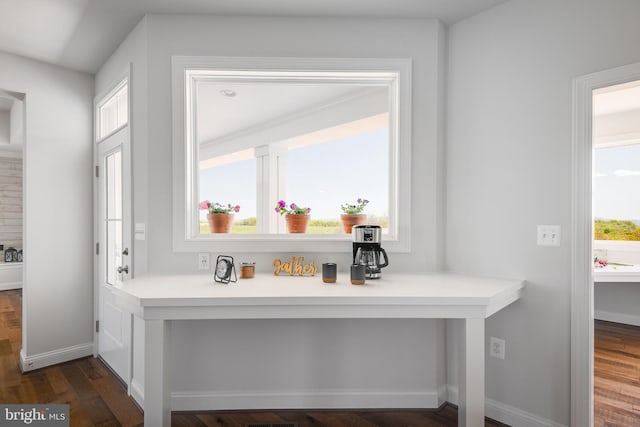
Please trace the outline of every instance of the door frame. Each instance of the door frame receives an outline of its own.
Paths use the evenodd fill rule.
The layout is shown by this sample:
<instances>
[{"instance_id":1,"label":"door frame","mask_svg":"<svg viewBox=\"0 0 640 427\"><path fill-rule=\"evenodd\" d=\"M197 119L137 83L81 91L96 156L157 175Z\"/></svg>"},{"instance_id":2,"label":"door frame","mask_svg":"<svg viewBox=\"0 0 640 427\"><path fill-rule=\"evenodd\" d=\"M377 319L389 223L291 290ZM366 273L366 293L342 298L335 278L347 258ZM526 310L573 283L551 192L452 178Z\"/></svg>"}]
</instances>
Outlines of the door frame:
<instances>
[{"instance_id":1,"label":"door frame","mask_svg":"<svg viewBox=\"0 0 640 427\"><path fill-rule=\"evenodd\" d=\"M127 133L128 143L122 146L123 162L123 175L126 169L130 178L128 185L123 185L123 200L127 200L123 205L123 218L129 217L129 233L131 240L129 246L129 279L133 278L135 273L134 261L135 253L133 246L133 205L132 191L133 185L131 149L132 137L132 70L133 64L129 63L127 69L116 79L110 84L108 89L99 94L94 98L93 109L94 120L93 151L93 212L94 228L93 232L94 270L94 291L93 356L98 357L99 342L95 325L99 319L99 289L100 283L99 270L100 256L103 252L98 253L98 248L100 233L100 212L98 167L102 167L99 173L103 175L104 171L99 158L99 143L110 136L99 138L98 133L98 106L108 95L121 85L124 80L128 84L128 120L126 125L115 130L112 134L120 131L124 128ZM132 322L129 347L129 361L128 378L124 378L127 384L127 388L130 393L133 361L133 322ZM100 244L100 251L104 251L104 244Z\"/></svg>"},{"instance_id":2,"label":"door frame","mask_svg":"<svg viewBox=\"0 0 640 427\"><path fill-rule=\"evenodd\" d=\"M577 77L573 81L572 124L572 204L571 275L571 427L594 426L593 380L594 334L593 330L594 314L594 290L592 252L593 241L592 198L592 94L593 90L640 79L640 62Z\"/></svg>"}]
</instances>

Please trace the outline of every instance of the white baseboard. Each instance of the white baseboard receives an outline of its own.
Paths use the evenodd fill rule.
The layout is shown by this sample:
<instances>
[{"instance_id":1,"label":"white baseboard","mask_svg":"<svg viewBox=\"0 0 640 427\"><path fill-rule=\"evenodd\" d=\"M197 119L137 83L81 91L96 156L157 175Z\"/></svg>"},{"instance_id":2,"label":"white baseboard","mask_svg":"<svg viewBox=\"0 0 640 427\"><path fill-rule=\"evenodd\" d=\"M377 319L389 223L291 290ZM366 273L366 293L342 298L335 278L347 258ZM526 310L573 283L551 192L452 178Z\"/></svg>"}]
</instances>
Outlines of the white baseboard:
<instances>
[{"instance_id":1,"label":"white baseboard","mask_svg":"<svg viewBox=\"0 0 640 427\"><path fill-rule=\"evenodd\" d=\"M448 401L449 391L449 386L446 384L442 384L438 389L438 394L437 392L438 398L438 405L436 406L440 407L440 406Z\"/></svg>"},{"instance_id":2,"label":"white baseboard","mask_svg":"<svg viewBox=\"0 0 640 427\"><path fill-rule=\"evenodd\" d=\"M567 427L567 426L522 410L506 404L487 398L485 400L485 416L511 426L524 427ZM458 388L454 386L448 386L448 401L456 405L458 404Z\"/></svg>"},{"instance_id":3,"label":"white baseboard","mask_svg":"<svg viewBox=\"0 0 640 427\"><path fill-rule=\"evenodd\" d=\"M0 291L3 291L17 289L21 289L22 287L22 283L21 281L19 282L10 282L0 283Z\"/></svg>"},{"instance_id":4,"label":"white baseboard","mask_svg":"<svg viewBox=\"0 0 640 427\"><path fill-rule=\"evenodd\" d=\"M20 353L20 366L22 371L25 372L30 371L84 357L93 355L94 347L93 342L78 345L30 356L26 356L23 348Z\"/></svg>"},{"instance_id":5,"label":"white baseboard","mask_svg":"<svg viewBox=\"0 0 640 427\"><path fill-rule=\"evenodd\" d=\"M384 408L437 408L439 399L437 391L408 391L404 392L386 391L375 392L367 391L305 391L295 392L262 391L258 392L171 392L172 411L225 410L244 409L248 410L259 409L311 409Z\"/></svg>"},{"instance_id":6,"label":"white baseboard","mask_svg":"<svg viewBox=\"0 0 640 427\"><path fill-rule=\"evenodd\" d=\"M171 392L171 406L173 411L237 410L280 409L304 409L399 408L436 408L446 401L458 405L458 388L444 385L436 391L403 392L333 391L319 391L283 392L273 391L251 392ZM568 427L564 425L491 399L486 399L485 416L512 426L523 427ZM142 385L133 378L131 386L131 395L140 406L144 408L144 393Z\"/></svg>"},{"instance_id":7,"label":"white baseboard","mask_svg":"<svg viewBox=\"0 0 640 427\"><path fill-rule=\"evenodd\" d=\"M637 326L640 326L640 316L635 315L610 312L599 310L594 310L594 318L597 320L601 320L619 323Z\"/></svg>"},{"instance_id":8,"label":"white baseboard","mask_svg":"<svg viewBox=\"0 0 640 427\"><path fill-rule=\"evenodd\" d=\"M131 382L130 391L131 396L137 403L141 408L144 408L144 390L143 385L134 378L133 378Z\"/></svg>"}]
</instances>

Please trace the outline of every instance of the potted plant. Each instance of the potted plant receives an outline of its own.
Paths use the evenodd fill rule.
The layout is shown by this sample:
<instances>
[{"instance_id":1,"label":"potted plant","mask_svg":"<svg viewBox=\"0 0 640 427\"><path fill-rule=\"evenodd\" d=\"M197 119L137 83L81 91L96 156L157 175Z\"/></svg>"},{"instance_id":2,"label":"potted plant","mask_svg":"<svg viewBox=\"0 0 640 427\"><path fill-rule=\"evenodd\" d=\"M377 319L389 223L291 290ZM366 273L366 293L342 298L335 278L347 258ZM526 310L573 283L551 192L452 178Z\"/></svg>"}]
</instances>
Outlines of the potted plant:
<instances>
[{"instance_id":1,"label":"potted plant","mask_svg":"<svg viewBox=\"0 0 640 427\"><path fill-rule=\"evenodd\" d=\"M286 215L285 217L289 233L305 233L309 222L310 216L309 214L311 209L307 207L301 207L292 202L288 207L284 200L280 200L275 207L275 211L281 215Z\"/></svg>"},{"instance_id":2,"label":"potted plant","mask_svg":"<svg viewBox=\"0 0 640 427\"><path fill-rule=\"evenodd\" d=\"M341 214L341 218L343 225L345 233L351 234L353 225L363 224L366 222L367 214L362 213L365 207L369 202L368 200L361 198L357 198L356 204L352 204L346 203L341 205L341 209L345 213Z\"/></svg>"},{"instance_id":3,"label":"potted plant","mask_svg":"<svg viewBox=\"0 0 640 427\"><path fill-rule=\"evenodd\" d=\"M216 202L213 203L208 200L200 202L199 206L200 210L208 210L207 218L211 234L212 233L229 233L234 217L233 212L239 212L241 206L237 205L233 206L229 204L226 206Z\"/></svg>"}]
</instances>

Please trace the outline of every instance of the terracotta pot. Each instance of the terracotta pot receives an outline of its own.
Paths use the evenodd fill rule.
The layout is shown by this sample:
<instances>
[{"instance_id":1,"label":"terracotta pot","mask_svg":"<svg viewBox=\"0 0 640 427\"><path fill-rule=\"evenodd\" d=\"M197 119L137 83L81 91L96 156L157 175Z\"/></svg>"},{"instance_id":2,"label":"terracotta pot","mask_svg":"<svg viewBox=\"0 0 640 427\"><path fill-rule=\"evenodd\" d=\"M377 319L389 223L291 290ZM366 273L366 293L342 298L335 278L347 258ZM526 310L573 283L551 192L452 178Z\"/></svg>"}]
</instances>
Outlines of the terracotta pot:
<instances>
[{"instance_id":1,"label":"terracotta pot","mask_svg":"<svg viewBox=\"0 0 640 427\"><path fill-rule=\"evenodd\" d=\"M343 226L345 233L350 234L352 233L352 227L355 225L366 224L367 214L341 214L341 218Z\"/></svg>"},{"instance_id":2,"label":"terracotta pot","mask_svg":"<svg viewBox=\"0 0 640 427\"><path fill-rule=\"evenodd\" d=\"M306 214L286 214L285 217L289 233L305 233L310 219L310 216Z\"/></svg>"},{"instance_id":3,"label":"terracotta pot","mask_svg":"<svg viewBox=\"0 0 640 427\"><path fill-rule=\"evenodd\" d=\"M210 232L213 233L229 233L233 222L234 215L225 213L210 213L206 215L209 224Z\"/></svg>"}]
</instances>

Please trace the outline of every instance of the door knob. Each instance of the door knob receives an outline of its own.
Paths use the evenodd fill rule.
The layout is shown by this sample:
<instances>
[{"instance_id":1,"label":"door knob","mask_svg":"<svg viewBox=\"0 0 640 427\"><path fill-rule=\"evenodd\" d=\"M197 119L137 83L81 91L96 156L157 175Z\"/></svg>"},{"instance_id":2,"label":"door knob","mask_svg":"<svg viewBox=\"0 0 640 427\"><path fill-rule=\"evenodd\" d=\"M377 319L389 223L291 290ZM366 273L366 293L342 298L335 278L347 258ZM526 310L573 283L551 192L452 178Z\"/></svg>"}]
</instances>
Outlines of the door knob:
<instances>
[{"instance_id":1,"label":"door knob","mask_svg":"<svg viewBox=\"0 0 640 427\"><path fill-rule=\"evenodd\" d=\"M129 269L128 265L123 265L125 266L120 266L117 268L117 272L120 274L124 273L123 272L127 274L129 273Z\"/></svg>"}]
</instances>

